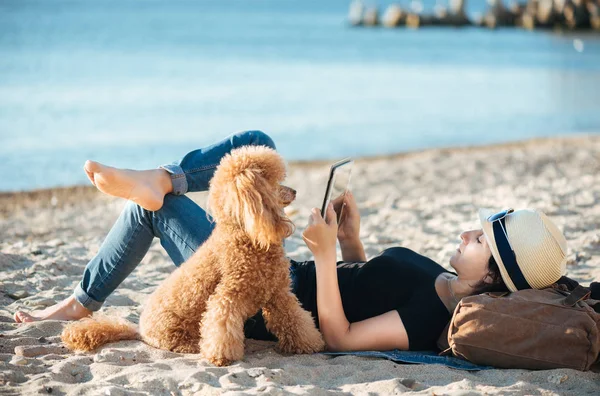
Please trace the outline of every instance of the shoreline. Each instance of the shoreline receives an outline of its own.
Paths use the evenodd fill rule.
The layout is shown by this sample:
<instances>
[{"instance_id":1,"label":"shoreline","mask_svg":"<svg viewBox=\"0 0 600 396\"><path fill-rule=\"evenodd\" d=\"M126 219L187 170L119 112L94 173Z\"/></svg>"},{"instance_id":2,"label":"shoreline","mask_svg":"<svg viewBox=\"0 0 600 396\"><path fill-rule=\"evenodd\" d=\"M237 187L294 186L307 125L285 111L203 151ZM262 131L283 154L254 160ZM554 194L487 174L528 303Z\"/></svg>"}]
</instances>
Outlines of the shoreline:
<instances>
[{"instance_id":1,"label":"shoreline","mask_svg":"<svg viewBox=\"0 0 600 396\"><path fill-rule=\"evenodd\" d=\"M496 143L489 143L478 145L473 144L458 146L450 146L419 149L386 154L351 157L357 162L368 162L380 160L390 160L408 158L415 156L432 153L448 154L449 153L461 153L477 151L487 151L496 149L521 148L539 144L560 143L576 142L588 140L600 140L600 131L596 132L590 132L543 137L539 137ZM0 204L12 198L16 198L25 197L29 200L33 199L51 197L53 192L61 195L72 193L86 195L86 189L96 190L96 188L89 184L77 184L65 186L58 186L43 188L39 188L28 190L10 190L0 191ZM336 161L336 159L317 159L313 160L294 160L286 161L288 167L313 168L330 165Z\"/></svg>"}]
</instances>

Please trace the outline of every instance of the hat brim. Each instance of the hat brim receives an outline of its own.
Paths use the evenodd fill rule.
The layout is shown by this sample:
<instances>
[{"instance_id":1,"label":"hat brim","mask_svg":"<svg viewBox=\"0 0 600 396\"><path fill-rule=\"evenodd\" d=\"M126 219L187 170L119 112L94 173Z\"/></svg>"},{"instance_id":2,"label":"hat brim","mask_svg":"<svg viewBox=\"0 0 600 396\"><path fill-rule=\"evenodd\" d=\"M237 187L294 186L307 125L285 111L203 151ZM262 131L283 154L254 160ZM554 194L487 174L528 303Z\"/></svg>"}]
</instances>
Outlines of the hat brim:
<instances>
[{"instance_id":1,"label":"hat brim","mask_svg":"<svg viewBox=\"0 0 600 396\"><path fill-rule=\"evenodd\" d=\"M498 212L490 209L484 209L479 210L478 214L483 232L489 247L495 260L499 267L501 276L508 289L512 292L518 291L517 289L509 276L503 263L496 245L492 224L487 220L491 216Z\"/></svg>"}]
</instances>

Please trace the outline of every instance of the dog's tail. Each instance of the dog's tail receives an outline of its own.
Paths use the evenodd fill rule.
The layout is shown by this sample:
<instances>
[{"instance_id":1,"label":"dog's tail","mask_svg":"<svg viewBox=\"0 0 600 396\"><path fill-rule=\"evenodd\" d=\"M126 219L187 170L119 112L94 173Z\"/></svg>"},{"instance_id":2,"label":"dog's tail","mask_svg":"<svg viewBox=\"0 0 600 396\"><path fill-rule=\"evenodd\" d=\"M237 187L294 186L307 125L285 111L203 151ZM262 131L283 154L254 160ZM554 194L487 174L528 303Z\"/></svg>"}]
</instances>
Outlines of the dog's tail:
<instances>
[{"instance_id":1,"label":"dog's tail","mask_svg":"<svg viewBox=\"0 0 600 396\"><path fill-rule=\"evenodd\" d=\"M91 351L107 343L123 340L133 340L140 339L139 333L136 327L132 324L124 320L122 320L100 316L98 317L87 318L71 323L65 327L62 333L61 338L68 348L72 350L87 351Z\"/></svg>"}]
</instances>

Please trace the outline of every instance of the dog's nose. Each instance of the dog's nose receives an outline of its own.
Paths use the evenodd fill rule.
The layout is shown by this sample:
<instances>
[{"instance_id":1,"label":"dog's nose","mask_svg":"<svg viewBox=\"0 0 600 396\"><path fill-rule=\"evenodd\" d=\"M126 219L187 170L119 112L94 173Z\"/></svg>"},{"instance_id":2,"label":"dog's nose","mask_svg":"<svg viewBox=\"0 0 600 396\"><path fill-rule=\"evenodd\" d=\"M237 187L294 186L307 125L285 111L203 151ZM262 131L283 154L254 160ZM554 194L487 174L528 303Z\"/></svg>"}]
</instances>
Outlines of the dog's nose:
<instances>
[{"instance_id":1,"label":"dog's nose","mask_svg":"<svg viewBox=\"0 0 600 396\"><path fill-rule=\"evenodd\" d=\"M297 194L297 191L294 189L290 188L290 191L295 198Z\"/></svg>"}]
</instances>

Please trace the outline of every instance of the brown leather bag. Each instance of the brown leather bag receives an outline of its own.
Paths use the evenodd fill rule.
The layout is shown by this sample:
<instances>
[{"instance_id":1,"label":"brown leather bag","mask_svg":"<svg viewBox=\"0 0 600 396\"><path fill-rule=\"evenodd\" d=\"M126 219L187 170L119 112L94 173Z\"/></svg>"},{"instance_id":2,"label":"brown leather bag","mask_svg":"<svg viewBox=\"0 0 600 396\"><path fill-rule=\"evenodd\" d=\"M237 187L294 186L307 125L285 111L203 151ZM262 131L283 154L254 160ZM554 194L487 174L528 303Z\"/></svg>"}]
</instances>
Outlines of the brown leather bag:
<instances>
[{"instance_id":1,"label":"brown leather bag","mask_svg":"<svg viewBox=\"0 0 600 396\"><path fill-rule=\"evenodd\" d=\"M445 355L451 354L478 364L503 368L541 369L570 368L586 371L599 360L600 350L600 315L591 308L600 302L589 299L589 289L578 285L571 293L557 284L542 290L529 289L510 293L487 293L463 298L456 308L449 324L447 333L442 335L438 344ZM445 334L447 342L446 346L442 341Z\"/></svg>"}]
</instances>

